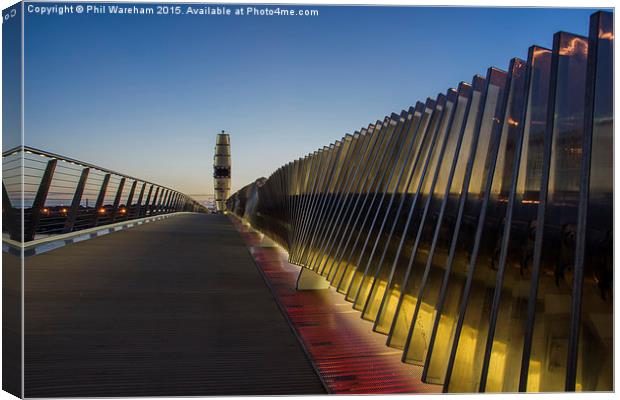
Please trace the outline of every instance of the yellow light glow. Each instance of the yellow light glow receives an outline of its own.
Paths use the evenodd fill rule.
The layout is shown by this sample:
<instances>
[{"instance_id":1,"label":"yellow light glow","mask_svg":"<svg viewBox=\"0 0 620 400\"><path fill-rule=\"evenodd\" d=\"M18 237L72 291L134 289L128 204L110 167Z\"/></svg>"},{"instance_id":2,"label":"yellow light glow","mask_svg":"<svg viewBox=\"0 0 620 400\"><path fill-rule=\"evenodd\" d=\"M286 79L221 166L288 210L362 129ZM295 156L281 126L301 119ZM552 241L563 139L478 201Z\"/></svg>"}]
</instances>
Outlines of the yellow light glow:
<instances>
[{"instance_id":1,"label":"yellow light glow","mask_svg":"<svg viewBox=\"0 0 620 400\"><path fill-rule=\"evenodd\" d=\"M357 302L354 306L355 309L361 310L361 306L362 308L368 296L372 285L373 278L368 278L368 277L362 281L360 287L359 292L357 295ZM362 277L361 273L360 275L360 279ZM355 298L351 300L356 300Z\"/></svg>"},{"instance_id":2,"label":"yellow light glow","mask_svg":"<svg viewBox=\"0 0 620 400\"><path fill-rule=\"evenodd\" d=\"M437 329L436 337L433 349L433 353L430 361L428 373L428 379L430 383L443 384L445 377L445 367L447 364L452 344L453 334L454 320L453 316L444 315L440 315L439 325Z\"/></svg>"},{"instance_id":3,"label":"yellow light glow","mask_svg":"<svg viewBox=\"0 0 620 400\"><path fill-rule=\"evenodd\" d=\"M396 321L392 335L392 344L396 347L404 348L406 340L413 316L415 305L417 301L417 298L410 295L405 295L400 309L397 315L395 315L398 298L391 295L389 299L389 303L386 308L386 315L389 315L388 321L392 321L396 317Z\"/></svg>"},{"instance_id":4,"label":"yellow light glow","mask_svg":"<svg viewBox=\"0 0 620 400\"><path fill-rule=\"evenodd\" d=\"M491 356L489 362L489 371L487 375L487 385L486 390L492 392L498 392L502 391L502 384L504 379L506 360L506 344L498 341L495 341L492 348Z\"/></svg>"},{"instance_id":5,"label":"yellow light glow","mask_svg":"<svg viewBox=\"0 0 620 400\"><path fill-rule=\"evenodd\" d=\"M434 304L422 301L420 307L407 357L408 362L417 364L426 359L428 352L428 342L436 318L440 318L432 357L428 371L428 382L441 384L445 378L445 368L454 339L459 340L456 364L458 368L453 373L450 390L466 389L470 391L477 383L474 370L479 372L480 352L478 340L484 340L477 327L465 324L459 338L454 338L455 315L450 311L438 317ZM351 281L351 297L355 295L359 286L358 304L364 305L367 296L371 296L368 302L369 306L364 317L372 320L377 319L376 330L386 334L392 324L393 318L397 318L389 346L403 349L411 325L414 311L418 299L410 294L404 294L398 315L395 315L402 288L397 285L388 288L387 280L377 280L373 292L369 294L373 278L368 276L362 283L363 274L353 265L342 261L338 265L334 264L330 276L336 275L333 283L337 285L341 278L340 292L348 290ZM514 363L508 356L510 344L496 339L493 344L490 360L486 389L490 392L500 392L505 390L507 372ZM530 364L527 391L540 391L541 371L541 361L531 360ZM333 259L319 254L318 260L327 262L328 267ZM384 296L385 300L381 315L376 314ZM538 204L539 200L521 200L525 204ZM343 301L333 301L335 306L347 306ZM281 244L274 241L273 245L286 253ZM270 237L252 227L250 228L261 236ZM577 383L576 389L581 391L581 384ZM327 267L322 273L327 275ZM355 299L347 298L350 302Z\"/></svg>"},{"instance_id":6,"label":"yellow light glow","mask_svg":"<svg viewBox=\"0 0 620 400\"><path fill-rule=\"evenodd\" d=\"M539 392L540 390L541 366L541 362L534 360L530 360L528 377L527 384L527 392Z\"/></svg>"},{"instance_id":7,"label":"yellow light glow","mask_svg":"<svg viewBox=\"0 0 620 400\"><path fill-rule=\"evenodd\" d=\"M343 274L344 272L344 278L342 278L342 283L338 289L341 290L346 290L353 276L354 271L355 273L355 268L351 267L347 267L346 271L338 271L336 276L336 280L335 278L333 282L337 284L340 278ZM338 269L342 270L343 268Z\"/></svg>"},{"instance_id":8,"label":"yellow light glow","mask_svg":"<svg viewBox=\"0 0 620 400\"><path fill-rule=\"evenodd\" d=\"M371 294L372 298L368 301L369 305L365 317L370 320L374 321L376 319L379 307L385 292L388 283L384 280L379 280L375 285L375 290Z\"/></svg>"}]
</instances>

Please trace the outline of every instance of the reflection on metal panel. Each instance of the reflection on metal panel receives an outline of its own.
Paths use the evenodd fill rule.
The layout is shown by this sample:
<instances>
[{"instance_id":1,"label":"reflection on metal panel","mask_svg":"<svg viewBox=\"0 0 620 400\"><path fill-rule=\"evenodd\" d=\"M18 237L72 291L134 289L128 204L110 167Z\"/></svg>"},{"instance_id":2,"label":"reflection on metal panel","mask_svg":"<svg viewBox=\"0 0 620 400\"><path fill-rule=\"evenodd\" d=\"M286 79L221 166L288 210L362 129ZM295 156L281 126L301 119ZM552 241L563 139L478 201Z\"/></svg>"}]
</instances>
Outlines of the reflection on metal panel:
<instances>
[{"instance_id":1,"label":"reflection on metal panel","mask_svg":"<svg viewBox=\"0 0 620 400\"><path fill-rule=\"evenodd\" d=\"M527 61L513 59L507 72L495 68L436 97L380 120L331 145L281 167L267 179L253 183L229 197L227 208L288 250L290 261L323 275L379 333L386 335L386 345L402 351L402 361L423 366L423 382L441 384L446 392L487 392L591 390L612 390L613 302L612 214L613 120L612 102L613 14L602 12L592 15L589 38L562 32L555 35L553 51L532 45Z\"/></svg>"}]
</instances>

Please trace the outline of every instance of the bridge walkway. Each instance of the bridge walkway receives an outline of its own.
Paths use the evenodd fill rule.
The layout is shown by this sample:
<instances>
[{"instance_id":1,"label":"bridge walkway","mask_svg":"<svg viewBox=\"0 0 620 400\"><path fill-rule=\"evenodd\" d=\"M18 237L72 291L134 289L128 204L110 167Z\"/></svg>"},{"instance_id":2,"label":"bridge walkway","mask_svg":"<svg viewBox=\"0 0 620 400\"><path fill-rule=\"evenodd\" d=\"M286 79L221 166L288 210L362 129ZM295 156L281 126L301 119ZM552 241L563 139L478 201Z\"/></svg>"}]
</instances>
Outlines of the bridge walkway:
<instances>
[{"instance_id":1,"label":"bridge walkway","mask_svg":"<svg viewBox=\"0 0 620 400\"><path fill-rule=\"evenodd\" d=\"M224 215L190 214L175 217L73 244L25 259L25 397L114 396L161 396L271 394L319 394L325 391L298 341L279 309L240 236Z\"/></svg>"}]
</instances>

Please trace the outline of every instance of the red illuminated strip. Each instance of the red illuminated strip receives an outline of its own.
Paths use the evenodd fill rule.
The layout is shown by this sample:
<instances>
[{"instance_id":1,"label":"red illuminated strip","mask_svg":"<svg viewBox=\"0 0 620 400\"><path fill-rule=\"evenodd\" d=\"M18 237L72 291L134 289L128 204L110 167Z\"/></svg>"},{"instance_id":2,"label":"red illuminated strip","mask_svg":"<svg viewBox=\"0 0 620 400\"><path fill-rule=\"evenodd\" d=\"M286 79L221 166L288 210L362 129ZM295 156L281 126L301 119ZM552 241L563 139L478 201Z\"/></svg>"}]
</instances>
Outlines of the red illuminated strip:
<instances>
[{"instance_id":1,"label":"red illuminated strip","mask_svg":"<svg viewBox=\"0 0 620 400\"><path fill-rule=\"evenodd\" d=\"M260 234L250 230L237 219L230 217L232 222L240 233L259 267L270 284L276 298L282 306L329 391L336 394L432 393L441 392L441 387L422 383L420 379L422 367L401 363L402 352L390 348L385 345L385 336L372 331L372 323L362 320L358 311L352 311L352 306L332 288L327 290L299 291L295 289L299 268L286 262L286 254L276 247L265 247L260 245L261 239Z\"/></svg>"}]
</instances>

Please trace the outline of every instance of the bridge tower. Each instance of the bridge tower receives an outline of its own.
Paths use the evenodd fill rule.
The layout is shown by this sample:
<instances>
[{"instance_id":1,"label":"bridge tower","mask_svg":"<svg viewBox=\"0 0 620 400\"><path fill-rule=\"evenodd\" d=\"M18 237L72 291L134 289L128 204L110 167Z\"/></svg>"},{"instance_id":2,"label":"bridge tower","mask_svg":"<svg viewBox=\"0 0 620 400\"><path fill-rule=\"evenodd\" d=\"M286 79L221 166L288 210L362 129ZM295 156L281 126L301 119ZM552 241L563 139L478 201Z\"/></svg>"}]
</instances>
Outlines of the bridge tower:
<instances>
[{"instance_id":1,"label":"bridge tower","mask_svg":"<svg viewBox=\"0 0 620 400\"><path fill-rule=\"evenodd\" d=\"M214 180L215 202L218 213L226 211L226 201L230 195L231 181L231 169L230 146L230 135L223 130L217 135L214 156Z\"/></svg>"}]
</instances>

